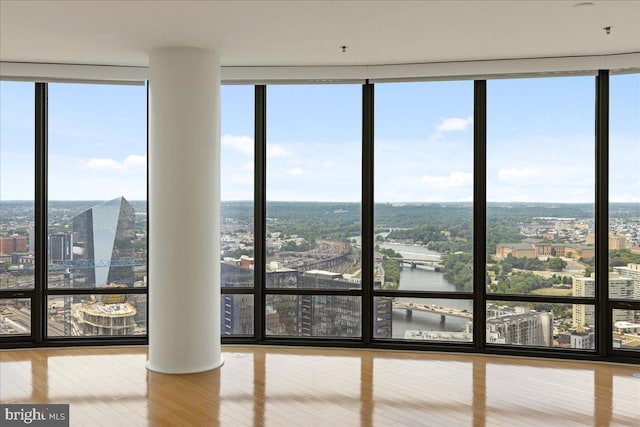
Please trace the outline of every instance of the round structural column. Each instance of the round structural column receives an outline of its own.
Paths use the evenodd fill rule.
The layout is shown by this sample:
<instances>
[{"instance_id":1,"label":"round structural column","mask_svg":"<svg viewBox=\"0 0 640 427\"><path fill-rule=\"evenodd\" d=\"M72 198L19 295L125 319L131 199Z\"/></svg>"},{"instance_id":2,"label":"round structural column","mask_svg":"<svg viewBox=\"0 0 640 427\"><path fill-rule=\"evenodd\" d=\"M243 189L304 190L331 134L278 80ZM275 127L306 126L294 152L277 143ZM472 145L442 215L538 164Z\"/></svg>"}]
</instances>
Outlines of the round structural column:
<instances>
[{"instance_id":1,"label":"round structural column","mask_svg":"<svg viewBox=\"0 0 640 427\"><path fill-rule=\"evenodd\" d=\"M150 370L165 373L193 373L217 368L223 363L220 341L220 223L219 219L220 193L220 136L219 113L220 69L218 57L211 51L195 48L160 48L150 53L149 130L150 134L149 157L149 358L147 366Z\"/></svg>"}]
</instances>

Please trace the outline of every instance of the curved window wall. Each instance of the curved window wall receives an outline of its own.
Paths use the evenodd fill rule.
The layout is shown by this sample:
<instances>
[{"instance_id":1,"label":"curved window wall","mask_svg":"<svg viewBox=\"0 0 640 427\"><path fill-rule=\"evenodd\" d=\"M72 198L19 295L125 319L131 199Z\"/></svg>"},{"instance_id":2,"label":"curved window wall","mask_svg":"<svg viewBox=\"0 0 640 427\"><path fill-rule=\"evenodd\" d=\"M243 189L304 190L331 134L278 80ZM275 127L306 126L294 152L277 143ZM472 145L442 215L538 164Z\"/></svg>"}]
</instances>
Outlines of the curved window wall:
<instances>
[{"instance_id":1,"label":"curved window wall","mask_svg":"<svg viewBox=\"0 0 640 427\"><path fill-rule=\"evenodd\" d=\"M418 349L443 349L633 361L640 346L640 308L634 271L638 270L638 180L640 141L638 122L640 90L639 74L611 76L604 70L595 77L554 77L498 80L309 85L229 86L222 87L221 190L221 318L223 342L350 345ZM21 251L4 254L0 296L3 313L2 346L26 340L33 343L72 337L120 342L146 336L146 261L146 242L145 142L144 89L109 86L50 84L30 84L2 82L2 227L3 239L30 233L45 236L28 245L22 257L46 268L43 278L7 258ZM4 166L20 139L31 140L35 132L36 145L23 151L32 175ZM96 321L98 305L119 304L136 314L115 318L107 325ZM103 254L97 241L110 234L119 250ZM77 196L87 186L119 194ZM37 171L47 171L41 153L48 155L47 188L43 188ZM120 133L130 123L137 123L135 133ZM91 103L102 99L105 114ZM25 193L6 197L9 188ZM26 99L36 96L35 110ZM116 153L120 144L131 152ZM108 108L126 104L126 110ZM110 256L119 262L103 263Z\"/></svg>"}]
</instances>

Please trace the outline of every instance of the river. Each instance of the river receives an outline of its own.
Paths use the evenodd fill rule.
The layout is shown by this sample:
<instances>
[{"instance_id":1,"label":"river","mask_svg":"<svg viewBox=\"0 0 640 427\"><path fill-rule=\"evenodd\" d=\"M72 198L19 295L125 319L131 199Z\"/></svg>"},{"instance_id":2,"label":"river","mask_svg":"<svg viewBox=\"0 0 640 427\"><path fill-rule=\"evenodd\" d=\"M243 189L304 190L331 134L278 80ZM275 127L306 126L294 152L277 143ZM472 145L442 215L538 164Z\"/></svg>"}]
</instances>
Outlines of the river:
<instances>
[{"instance_id":1,"label":"river","mask_svg":"<svg viewBox=\"0 0 640 427\"><path fill-rule=\"evenodd\" d=\"M444 324L440 324L440 315L426 312L414 311L412 317L407 318L404 310L394 310L392 334L393 338L404 339L405 330L417 330L452 331L457 332L464 331L467 320L455 317L448 316ZM413 269L406 267L402 269L400 277L399 290L412 290L433 291L454 292L456 287L445 279L443 273L420 268ZM406 258L415 259L425 259L431 256L440 254L421 246L416 246L386 243L379 243L379 247L392 249ZM398 300L424 304L435 304L436 306L453 307L472 311L472 300L432 299L400 298Z\"/></svg>"}]
</instances>

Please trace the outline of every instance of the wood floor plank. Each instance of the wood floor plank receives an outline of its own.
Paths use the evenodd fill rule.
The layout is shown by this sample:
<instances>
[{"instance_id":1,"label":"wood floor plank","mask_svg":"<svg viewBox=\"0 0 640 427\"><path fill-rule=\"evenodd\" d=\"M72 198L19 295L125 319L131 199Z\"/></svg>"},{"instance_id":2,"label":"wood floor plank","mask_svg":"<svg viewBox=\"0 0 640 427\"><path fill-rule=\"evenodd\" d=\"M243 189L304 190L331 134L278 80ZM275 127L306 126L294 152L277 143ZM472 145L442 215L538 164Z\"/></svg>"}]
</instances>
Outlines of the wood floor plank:
<instances>
[{"instance_id":1,"label":"wood floor plank","mask_svg":"<svg viewBox=\"0 0 640 427\"><path fill-rule=\"evenodd\" d=\"M73 426L283 426L532 426L640 426L640 379L632 375L640 372L640 366L489 356L397 351L223 346L225 363L219 370L187 375L167 375L146 370L147 349L143 347L125 348L79 348L0 351L0 403L69 403Z\"/></svg>"}]
</instances>

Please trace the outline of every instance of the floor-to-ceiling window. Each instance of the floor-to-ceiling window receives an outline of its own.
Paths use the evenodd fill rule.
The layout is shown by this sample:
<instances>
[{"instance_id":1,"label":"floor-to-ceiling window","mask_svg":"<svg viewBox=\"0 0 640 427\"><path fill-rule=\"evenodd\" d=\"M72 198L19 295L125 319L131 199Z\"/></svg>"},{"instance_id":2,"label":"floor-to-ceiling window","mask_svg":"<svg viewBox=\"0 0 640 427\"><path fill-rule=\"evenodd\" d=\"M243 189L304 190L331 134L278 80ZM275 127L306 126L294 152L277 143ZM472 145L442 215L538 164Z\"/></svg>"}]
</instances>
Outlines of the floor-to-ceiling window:
<instances>
[{"instance_id":1,"label":"floor-to-ceiling window","mask_svg":"<svg viewBox=\"0 0 640 427\"><path fill-rule=\"evenodd\" d=\"M130 293L130 289L145 290L147 285L147 163L146 112L146 88L142 86L128 86L50 83L48 87L48 202L47 283L48 297L46 303L47 337L129 336L146 334L147 293Z\"/></svg>"},{"instance_id":2,"label":"floor-to-ceiling window","mask_svg":"<svg viewBox=\"0 0 640 427\"><path fill-rule=\"evenodd\" d=\"M4 337L20 335L25 336L31 335L32 325L32 310L34 290L35 232L34 203L34 169L35 165L34 134L34 85L29 83L15 82L0 82L0 89L0 247L0 337Z\"/></svg>"},{"instance_id":3,"label":"floor-to-ceiling window","mask_svg":"<svg viewBox=\"0 0 640 427\"><path fill-rule=\"evenodd\" d=\"M640 134L638 124L640 85L639 75L585 76L372 84L224 85L221 94L221 257L221 315L222 339L261 342L313 342L417 348L449 348L602 357L609 355L631 360L640 347L638 279ZM4 343L66 340L145 337L146 331L147 274L146 151L146 90L144 86L1 82L1 204L0 339ZM609 253L605 263L596 254L605 246ZM607 198L596 188L606 183Z\"/></svg>"},{"instance_id":4,"label":"floor-to-ceiling window","mask_svg":"<svg viewBox=\"0 0 640 427\"><path fill-rule=\"evenodd\" d=\"M2 82L2 136L2 274L0 329L3 335L29 335L23 341L39 344L47 340L106 337L145 339L147 328L147 96L145 85L34 83Z\"/></svg>"},{"instance_id":5,"label":"floor-to-ceiling window","mask_svg":"<svg viewBox=\"0 0 640 427\"><path fill-rule=\"evenodd\" d=\"M361 85L284 85L267 87L266 190L265 273L265 334L269 336L302 337L360 337L362 333L361 261Z\"/></svg>"},{"instance_id":6,"label":"floor-to-ceiling window","mask_svg":"<svg viewBox=\"0 0 640 427\"><path fill-rule=\"evenodd\" d=\"M254 278L255 274L254 201L254 176L255 162L254 125L254 87L245 85L222 86L221 95L221 267L221 335L226 336L252 336L254 332Z\"/></svg>"},{"instance_id":7,"label":"floor-to-ceiling window","mask_svg":"<svg viewBox=\"0 0 640 427\"><path fill-rule=\"evenodd\" d=\"M374 199L374 283L374 337L388 339L450 342L473 342L473 225L474 137L473 133L474 93L473 81L448 82L383 83L375 86Z\"/></svg>"},{"instance_id":8,"label":"floor-to-ceiling window","mask_svg":"<svg viewBox=\"0 0 640 427\"><path fill-rule=\"evenodd\" d=\"M594 313L595 281L591 276L594 270L594 244L590 239L594 231L595 170L594 111L594 78L590 76L502 80L487 82L487 273L486 342L493 344L584 350L594 350ZM572 304L572 298L584 299L580 304Z\"/></svg>"},{"instance_id":9,"label":"floor-to-ceiling window","mask_svg":"<svg viewBox=\"0 0 640 427\"><path fill-rule=\"evenodd\" d=\"M630 74L628 75L614 75L610 77L609 178L609 220L608 239L609 261L609 297L613 306L611 312L612 340L611 344L614 350L633 351L640 351L640 108L640 74Z\"/></svg>"}]
</instances>

